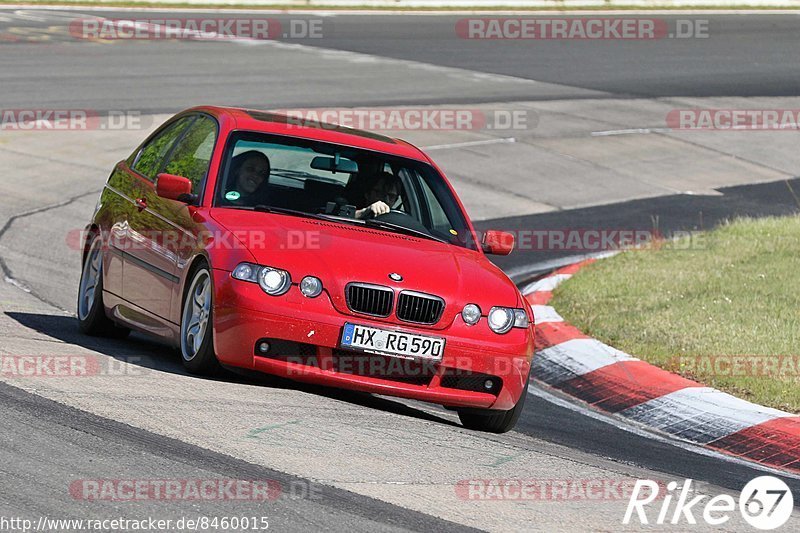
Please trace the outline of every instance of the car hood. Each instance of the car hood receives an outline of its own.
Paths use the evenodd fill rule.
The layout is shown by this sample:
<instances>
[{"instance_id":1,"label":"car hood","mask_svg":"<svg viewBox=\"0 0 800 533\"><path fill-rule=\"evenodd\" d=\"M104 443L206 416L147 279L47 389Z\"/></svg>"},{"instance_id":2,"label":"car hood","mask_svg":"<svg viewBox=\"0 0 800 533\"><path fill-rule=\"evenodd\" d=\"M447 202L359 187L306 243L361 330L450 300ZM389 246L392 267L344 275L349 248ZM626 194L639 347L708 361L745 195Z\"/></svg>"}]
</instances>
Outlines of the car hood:
<instances>
[{"instance_id":1,"label":"car hood","mask_svg":"<svg viewBox=\"0 0 800 533\"><path fill-rule=\"evenodd\" d=\"M494 305L515 307L520 304L518 291L512 282L480 252L427 239L348 224L287 215L230 209L214 209L211 213L213 218L235 236L238 242L252 253L257 263L287 270L296 284L307 274L319 277L338 311L348 313L345 297L345 286L350 282L373 283L399 290L413 290L438 296L446 300L446 310L439 324L444 328L467 303L477 303L485 313ZM393 272L403 277L401 282L392 281L389 276Z\"/></svg>"}]
</instances>

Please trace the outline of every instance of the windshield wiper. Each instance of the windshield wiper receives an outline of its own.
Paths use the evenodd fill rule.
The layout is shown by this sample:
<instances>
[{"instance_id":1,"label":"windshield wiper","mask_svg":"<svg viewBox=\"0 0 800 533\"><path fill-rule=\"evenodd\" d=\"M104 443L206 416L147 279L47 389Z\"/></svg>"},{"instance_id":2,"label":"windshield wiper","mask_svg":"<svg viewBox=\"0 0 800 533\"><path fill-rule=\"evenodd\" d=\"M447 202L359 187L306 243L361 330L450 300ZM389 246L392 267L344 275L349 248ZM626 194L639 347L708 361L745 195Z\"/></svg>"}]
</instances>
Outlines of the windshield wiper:
<instances>
[{"instance_id":1,"label":"windshield wiper","mask_svg":"<svg viewBox=\"0 0 800 533\"><path fill-rule=\"evenodd\" d=\"M255 211L268 213L281 214L323 220L328 220L324 217L316 214L298 210L262 205L256 205L255 207L249 208Z\"/></svg>"},{"instance_id":2,"label":"windshield wiper","mask_svg":"<svg viewBox=\"0 0 800 533\"><path fill-rule=\"evenodd\" d=\"M364 221L364 225L378 228L424 238L447 244L451 244L450 242L425 232L413 229L407 227L373 219L368 219Z\"/></svg>"}]
</instances>

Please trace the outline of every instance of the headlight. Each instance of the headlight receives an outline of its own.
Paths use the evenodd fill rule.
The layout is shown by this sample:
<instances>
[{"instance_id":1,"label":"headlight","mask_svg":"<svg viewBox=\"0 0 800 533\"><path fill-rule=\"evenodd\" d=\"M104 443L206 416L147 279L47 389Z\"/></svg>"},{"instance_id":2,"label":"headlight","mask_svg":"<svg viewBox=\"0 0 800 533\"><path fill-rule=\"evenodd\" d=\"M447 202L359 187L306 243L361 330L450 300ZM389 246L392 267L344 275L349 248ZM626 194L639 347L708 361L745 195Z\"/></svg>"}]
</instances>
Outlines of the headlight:
<instances>
[{"instance_id":1,"label":"headlight","mask_svg":"<svg viewBox=\"0 0 800 533\"><path fill-rule=\"evenodd\" d=\"M481 316L481 310L477 305L473 304L467 304L462 311L462 317L465 323L469 325L475 325L479 320Z\"/></svg>"},{"instance_id":2,"label":"headlight","mask_svg":"<svg viewBox=\"0 0 800 533\"><path fill-rule=\"evenodd\" d=\"M488 318L489 326L495 333L502 334L507 333L512 327L519 328L528 328L530 324L529 318L524 309L516 309L501 307L493 307L490 311Z\"/></svg>"},{"instance_id":3,"label":"headlight","mask_svg":"<svg viewBox=\"0 0 800 533\"><path fill-rule=\"evenodd\" d=\"M275 296L281 295L287 292L291 285L291 277L289 273L283 270L277 269L270 267L262 267L258 277L258 282L264 292L270 295Z\"/></svg>"},{"instance_id":4,"label":"headlight","mask_svg":"<svg viewBox=\"0 0 800 533\"><path fill-rule=\"evenodd\" d=\"M232 274L232 277L238 280L256 283L258 282L258 274L261 268L257 265L246 263L240 263L235 269Z\"/></svg>"},{"instance_id":5,"label":"headlight","mask_svg":"<svg viewBox=\"0 0 800 533\"><path fill-rule=\"evenodd\" d=\"M270 295L277 296L281 295L287 292L291 286L291 277L288 272L280 269L248 263L240 263L231 274L234 279L259 284L263 291Z\"/></svg>"},{"instance_id":6,"label":"headlight","mask_svg":"<svg viewBox=\"0 0 800 533\"><path fill-rule=\"evenodd\" d=\"M300 285L300 289L302 294L307 297L312 298L319 296L323 290L323 286L321 280L313 276L305 276L301 281Z\"/></svg>"},{"instance_id":7,"label":"headlight","mask_svg":"<svg viewBox=\"0 0 800 533\"><path fill-rule=\"evenodd\" d=\"M503 334L509 331L513 325L514 321L514 312L512 309L501 307L493 307L490 311L488 317L489 327L496 333Z\"/></svg>"}]
</instances>

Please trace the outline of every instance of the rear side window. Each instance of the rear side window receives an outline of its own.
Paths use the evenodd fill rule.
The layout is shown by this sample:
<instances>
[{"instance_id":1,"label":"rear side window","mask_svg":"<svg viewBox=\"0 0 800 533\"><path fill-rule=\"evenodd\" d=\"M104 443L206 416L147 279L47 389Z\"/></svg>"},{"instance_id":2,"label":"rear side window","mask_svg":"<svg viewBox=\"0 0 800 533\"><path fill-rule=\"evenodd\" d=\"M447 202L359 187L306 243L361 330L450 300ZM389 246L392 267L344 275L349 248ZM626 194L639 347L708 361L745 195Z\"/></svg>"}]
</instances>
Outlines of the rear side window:
<instances>
[{"instance_id":1,"label":"rear side window","mask_svg":"<svg viewBox=\"0 0 800 533\"><path fill-rule=\"evenodd\" d=\"M164 157L167 153L177 138L179 138L187 126L193 119L193 117L184 117L169 126L148 142L141 151L134 164L133 169L152 181L154 181Z\"/></svg>"},{"instance_id":2,"label":"rear side window","mask_svg":"<svg viewBox=\"0 0 800 533\"><path fill-rule=\"evenodd\" d=\"M180 140L170 155L169 160L165 166L163 172L188 178L193 182L193 194L198 194L202 188L208 171L213 150L217 136L217 129L216 122L209 117L201 116L190 126L188 131Z\"/></svg>"}]
</instances>

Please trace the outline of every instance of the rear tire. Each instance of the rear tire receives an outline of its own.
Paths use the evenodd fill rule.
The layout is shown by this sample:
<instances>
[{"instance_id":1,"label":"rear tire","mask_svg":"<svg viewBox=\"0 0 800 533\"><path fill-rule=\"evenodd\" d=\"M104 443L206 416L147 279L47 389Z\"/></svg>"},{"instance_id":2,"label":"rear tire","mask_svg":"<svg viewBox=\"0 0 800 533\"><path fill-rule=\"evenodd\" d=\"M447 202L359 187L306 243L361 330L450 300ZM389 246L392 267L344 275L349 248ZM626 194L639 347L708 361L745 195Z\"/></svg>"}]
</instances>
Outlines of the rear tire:
<instances>
[{"instance_id":1,"label":"rear tire","mask_svg":"<svg viewBox=\"0 0 800 533\"><path fill-rule=\"evenodd\" d=\"M214 352L213 333L213 289L210 270L207 265L203 264L191 275L191 281L185 294L181 318L180 341L180 348L183 365L189 373L209 376L217 374L222 370Z\"/></svg>"},{"instance_id":2,"label":"rear tire","mask_svg":"<svg viewBox=\"0 0 800 533\"><path fill-rule=\"evenodd\" d=\"M516 405L511 409L506 411L490 410L457 410L460 419L464 427L474 430L495 433L504 433L509 431L514 428L519 418L524 407L528 389L528 384L527 380L521 395Z\"/></svg>"},{"instance_id":3,"label":"rear tire","mask_svg":"<svg viewBox=\"0 0 800 533\"><path fill-rule=\"evenodd\" d=\"M79 285L77 306L79 327L80 331L86 335L116 338L126 338L130 333L130 329L119 326L106 315L103 300L103 271L102 242L99 235L95 235L92 239L86 254Z\"/></svg>"}]
</instances>

